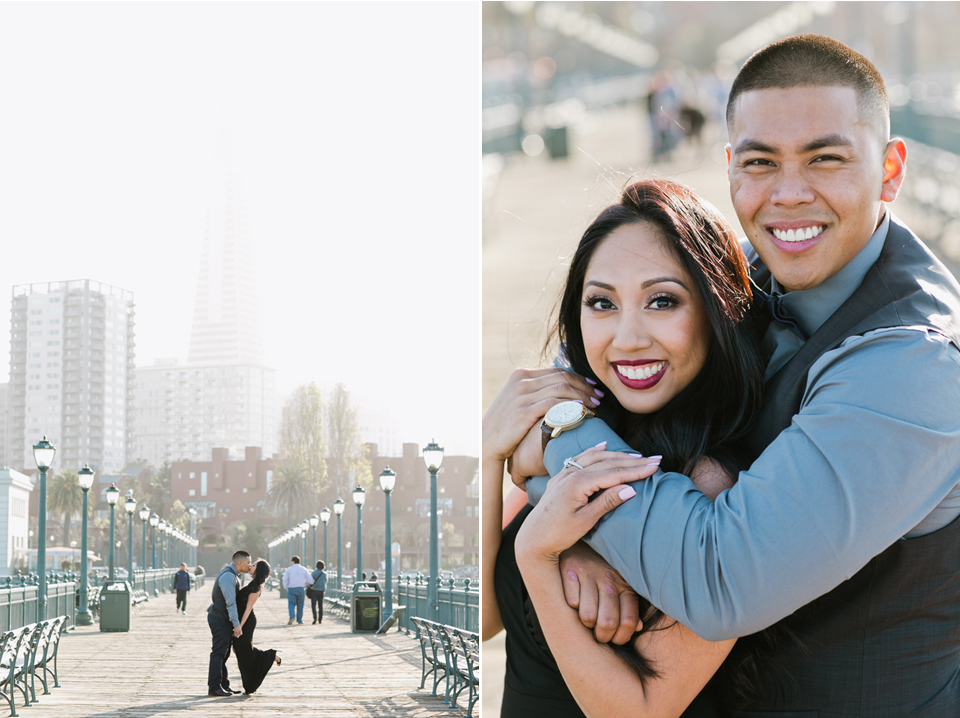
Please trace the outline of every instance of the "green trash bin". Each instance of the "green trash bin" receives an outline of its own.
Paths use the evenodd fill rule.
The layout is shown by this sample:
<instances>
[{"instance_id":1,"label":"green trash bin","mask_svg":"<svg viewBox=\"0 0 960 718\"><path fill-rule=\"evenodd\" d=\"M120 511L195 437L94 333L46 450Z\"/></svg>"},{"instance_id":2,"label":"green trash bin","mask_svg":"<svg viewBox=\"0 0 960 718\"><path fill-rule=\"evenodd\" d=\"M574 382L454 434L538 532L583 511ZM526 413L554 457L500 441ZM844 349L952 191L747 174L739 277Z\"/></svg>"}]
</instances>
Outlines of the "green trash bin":
<instances>
[{"instance_id":1,"label":"green trash bin","mask_svg":"<svg viewBox=\"0 0 960 718\"><path fill-rule=\"evenodd\" d=\"M126 581L114 581L103 585L100 594L100 630L104 632L125 632L130 630L131 602L131 587Z\"/></svg>"},{"instance_id":2,"label":"green trash bin","mask_svg":"<svg viewBox=\"0 0 960 718\"><path fill-rule=\"evenodd\" d=\"M355 633L362 632L377 632L382 622L381 610L382 602L382 592L377 582L355 582L353 588L350 605L351 609L350 614L351 631Z\"/></svg>"}]
</instances>

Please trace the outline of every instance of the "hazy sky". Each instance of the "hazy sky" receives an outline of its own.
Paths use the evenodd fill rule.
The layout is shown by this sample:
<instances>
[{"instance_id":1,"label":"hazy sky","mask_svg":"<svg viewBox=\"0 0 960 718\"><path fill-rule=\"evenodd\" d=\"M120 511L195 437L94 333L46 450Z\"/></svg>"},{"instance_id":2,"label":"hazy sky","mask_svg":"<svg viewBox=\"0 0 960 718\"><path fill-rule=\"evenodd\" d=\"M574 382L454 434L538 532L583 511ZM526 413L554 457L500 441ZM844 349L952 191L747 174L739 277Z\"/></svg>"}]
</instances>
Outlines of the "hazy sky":
<instances>
[{"instance_id":1,"label":"hazy sky","mask_svg":"<svg viewBox=\"0 0 960 718\"><path fill-rule=\"evenodd\" d=\"M479 3L83 3L0 3L0 247L0 382L9 374L9 293L15 284L90 278L135 292L137 366L149 365L158 357L186 358L214 149L224 122L233 136L235 165L244 174L269 363L278 369L278 388L287 392L301 382L345 383L359 402L383 406L398 419L401 440L424 444L434 437L452 454L478 455L479 447L479 87Z\"/></svg>"}]
</instances>

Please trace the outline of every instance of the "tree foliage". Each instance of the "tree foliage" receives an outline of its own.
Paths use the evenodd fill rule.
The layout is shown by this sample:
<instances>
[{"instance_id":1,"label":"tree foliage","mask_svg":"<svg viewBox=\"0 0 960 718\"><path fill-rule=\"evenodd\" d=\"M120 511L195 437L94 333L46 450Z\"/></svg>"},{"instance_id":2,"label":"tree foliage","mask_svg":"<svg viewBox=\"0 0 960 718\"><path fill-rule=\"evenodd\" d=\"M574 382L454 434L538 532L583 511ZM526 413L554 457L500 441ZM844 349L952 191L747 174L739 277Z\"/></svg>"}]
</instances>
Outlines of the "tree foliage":
<instances>
[{"instance_id":1,"label":"tree foliage","mask_svg":"<svg viewBox=\"0 0 960 718\"><path fill-rule=\"evenodd\" d=\"M244 549L249 552L254 560L267 555L266 541L262 524L258 519L244 519L233 524L231 528L232 538L232 546Z\"/></svg>"},{"instance_id":2,"label":"tree foliage","mask_svg":"<svg viewBox=\"0 0 960 718\"><path fill-rule=\"evenodd\" d=\"M362 448L355 407L351 404L349 392L343 383L338 383L334 388L327 404L326 419L328 439L327 461L334 497L346 497L357 483L369 489L371 482L371 473L369 457Z\"/></svg>"},{"instance_id":3,"label":"tree foliage","mask_svg":"<svg viewBox=\"0 0 960 718\"><path fill-rule=\"evenodd\" d=\"M323 408L321 392L315 383L298 386L284 407L282 413L280 454L285 465L300 467L313 485L314 494L325 484L326 474L325 449L323 430Z\"/></svg>"},{"instance_id":4,"label":"tree foliage","mask_svg":"<svg viewBox=\"0 0 960 718\"><path fill-rule=\"evenodd\" d=\"M47 503L48 509L63 516L63 545L68 547L70 539L70 531L72 515L79 513L82 509L82 490L80 486L77 473L73 471L63 471L51 477L48 489Z\"/></svg>"},{"instance_id":5,"label":"tree foliage","mask_svg":"<svg viewBox=\"0 0 960 718\"><path fill-rule=\"evenodd\" d=\"M301 465L290 463L278 467L273 477L267 500L268 506L280 516L285 526L290 525L296 520L301 519L312 512L317 499L316 484Z\"/></svg>"}]
</instances>

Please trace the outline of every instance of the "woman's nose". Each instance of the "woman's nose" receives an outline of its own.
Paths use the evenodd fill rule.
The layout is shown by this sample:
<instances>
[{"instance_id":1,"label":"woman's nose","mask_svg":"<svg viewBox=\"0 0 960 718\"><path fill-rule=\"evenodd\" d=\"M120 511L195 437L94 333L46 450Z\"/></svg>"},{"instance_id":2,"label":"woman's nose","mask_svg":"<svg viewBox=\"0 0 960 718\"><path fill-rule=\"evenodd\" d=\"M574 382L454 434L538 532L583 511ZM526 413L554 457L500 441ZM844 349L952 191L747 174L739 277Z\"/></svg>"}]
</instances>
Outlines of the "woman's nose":
<instances>
[{"instance_id":1,"label":"woman's nose","mask_svg":"<svg viewBox=\"0 0 960 718\"><path fill-rule=\"evenodd\" d=\"M613 343L613 347L621 351L628 352L643 349L652 345L652 340L639 312L623 313L622 318L618 325L616 334Z\"/></svg>"}]
</instances>

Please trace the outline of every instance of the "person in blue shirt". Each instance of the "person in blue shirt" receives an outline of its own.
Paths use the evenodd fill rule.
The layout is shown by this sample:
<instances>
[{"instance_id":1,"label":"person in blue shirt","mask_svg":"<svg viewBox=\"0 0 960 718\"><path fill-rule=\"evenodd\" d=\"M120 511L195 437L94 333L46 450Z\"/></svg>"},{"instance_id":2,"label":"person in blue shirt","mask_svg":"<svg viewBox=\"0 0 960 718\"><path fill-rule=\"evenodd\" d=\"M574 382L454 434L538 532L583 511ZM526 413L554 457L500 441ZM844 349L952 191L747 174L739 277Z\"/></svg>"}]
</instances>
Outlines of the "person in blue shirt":
<instances>
[{"instance_id":1,"label":"person in blue shirt","mask_svg":"<svg viewBox=\"0 0 960 718\"><path fill-rule=\"evenodd\" d=\"M186 615L187 595L191 588L191 576L187 569L186 563L181 563L179 571L174 575L174 588L176 592L176 609L178 615Z\"/></svg>"}]
</instances>

